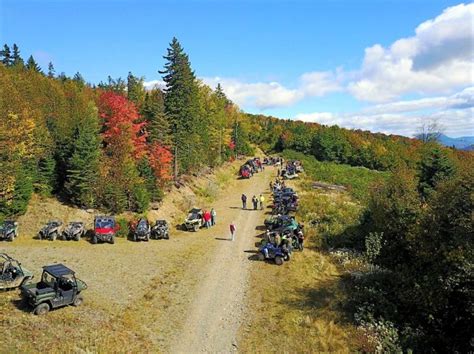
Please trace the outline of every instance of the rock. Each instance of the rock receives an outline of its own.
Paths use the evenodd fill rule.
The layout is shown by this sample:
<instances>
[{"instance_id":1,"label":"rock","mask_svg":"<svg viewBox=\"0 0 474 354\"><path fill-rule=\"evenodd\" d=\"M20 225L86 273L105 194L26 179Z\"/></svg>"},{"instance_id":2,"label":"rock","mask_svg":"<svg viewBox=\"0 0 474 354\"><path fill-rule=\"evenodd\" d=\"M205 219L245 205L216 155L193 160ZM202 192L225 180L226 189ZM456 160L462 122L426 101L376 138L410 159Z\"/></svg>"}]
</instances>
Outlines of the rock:
<instances>
[{"instance_id":1,"label":"rock","mask_svg":"<svg viewBox=\"0 0 474 354\"><path fill-rule=\"evenodd\" d=\"M96 213L95 212L95 210L93 209L86 209L86 212L90 214Z\"/></svg>"},{"instance_id":2,"label":"rock","mask_svg":"<svg viewBox=\"0 0 474 354\"><path fill-rule=\"evenodd\" d=\"M157 202L154 202L150 203L150 208L153 210L157 210L159 209L161 205L160 204L162 203Z\"/></svg>"}]
</instances>

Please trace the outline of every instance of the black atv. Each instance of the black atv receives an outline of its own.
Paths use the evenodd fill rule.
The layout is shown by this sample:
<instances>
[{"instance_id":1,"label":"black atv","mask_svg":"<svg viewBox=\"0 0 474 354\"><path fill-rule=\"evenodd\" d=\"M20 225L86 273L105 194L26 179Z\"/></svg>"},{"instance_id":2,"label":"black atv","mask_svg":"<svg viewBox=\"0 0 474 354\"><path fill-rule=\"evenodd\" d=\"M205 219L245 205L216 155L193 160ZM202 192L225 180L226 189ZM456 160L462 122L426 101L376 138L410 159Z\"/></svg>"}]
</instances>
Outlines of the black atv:
<instances>
[{"instance_id":1,"label":"black atv","mask_svg":"<svg viewBox=\"0 0 474 354\"><path fill-rule=\"evenodd\" d=\"M151 238L158 239L169 239L169 226L166 220L156 220L156 222L151 231Z\"/></svg>"},{"instance_id":2,"label":"black atv","mask_svg":"<svg viewBox=\"0 0 474 354\"><path fill-rule=\"evenodd\" d=\"M83 222L70 222L63 232L62 235L63 240L72 240L79 241L85 234L85 227Z\"/></svg>"},{"instance_id":3,"label":"black atv","mask_svg":"<svg viewBox=\"0 0 474 354\"><path fill-rule=\"evenodd\" d=\"M12 241L18 236L18 223L14 221L8 220L7 220L2 223L0 223L0 240L6 240L11 242Z\"/></svg>"},{"instance_id":4,"label":"black atv","mask_svg":"<svg viewBox=\"0 0 474 354\"><path fill-rule=\"evenodd\" d=\"M149 223L147 219L143 218L141 218L137 223L135 226L133 233L133 241L149 241L151 233L151 228Z\"/></svg>"},{"instance_id":5,"label":"black atv","mask_svg":"<svg viewBox=\"0 0 474 354\"><path fill-rule=\"evenodd\" d=\"M38 238L41 240L45 239L53 241L57 239L57 238L61 233L61 227L62 223L63 222L59 221L54 220L56 221L50 221L40 230L38 234Z\"/></svg>"}]
</instances>

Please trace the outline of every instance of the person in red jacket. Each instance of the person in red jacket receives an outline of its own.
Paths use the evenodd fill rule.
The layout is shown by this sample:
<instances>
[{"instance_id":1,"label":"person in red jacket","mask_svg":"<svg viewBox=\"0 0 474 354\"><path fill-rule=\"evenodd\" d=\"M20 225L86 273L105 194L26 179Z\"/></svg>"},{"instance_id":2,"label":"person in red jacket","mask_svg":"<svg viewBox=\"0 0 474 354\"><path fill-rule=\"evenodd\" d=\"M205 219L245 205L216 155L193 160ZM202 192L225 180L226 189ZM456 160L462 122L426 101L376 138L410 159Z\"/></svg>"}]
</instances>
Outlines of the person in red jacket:
<instances>
[{"instance_id":1,"label":"person in red jacket","mask_svg":"<svg viewBox=\"0 0 474 354\"><path fill-rule=\"evenodd\" d=\"M205 224L206 228L210 228L211 224L211 214L210 212L206 210L203 215L203 217Z\"/></svg>"},{"instance_id":2,"label":"person in red jacket","mask_svg":"<svg viewBox=\"0 0 474 354\"><path fill-rule=\"evenodd\" d=\"M235 237L236 227L233 221L230 225L231 240L234 241Z\"/></svg>"}]
</instances>

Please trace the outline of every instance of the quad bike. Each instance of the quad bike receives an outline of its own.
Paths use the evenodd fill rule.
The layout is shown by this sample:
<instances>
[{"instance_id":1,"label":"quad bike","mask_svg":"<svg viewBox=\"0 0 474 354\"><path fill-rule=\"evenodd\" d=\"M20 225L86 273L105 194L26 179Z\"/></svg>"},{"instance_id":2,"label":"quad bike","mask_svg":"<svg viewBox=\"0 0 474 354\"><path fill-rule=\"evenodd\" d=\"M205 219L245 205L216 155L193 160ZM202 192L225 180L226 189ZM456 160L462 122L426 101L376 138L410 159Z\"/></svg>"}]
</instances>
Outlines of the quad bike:
<instances>
[{"instance_id":1,"label":"quad bike","mask_svg":"<svg viewBox=\"0 0 474 354\"><path fill-rule=\"evenodd\" d=\"M151 231L151 238L160 239L169 239L169 226L166 220L156 220L156 222Z\"/></svg>"},{"instance_id":2,"label":"quad bike","mask_svg":"<svg viewBox=\"0 0 474 354\"><path fill-rule=\"evenodd\" d=\"M61 236L61 229L62 223L61 221L53 220L54 221L50 221L40 230L38 234L38 238L41 240L46 239L53 241L57 239L60 234Z\"/></svg>"},{"instance_id":3,"label":"quad bike","mask_svg":"<svg viewBox=\"0 0 474 354\"><path fill-rule=\"evenodd\" d=\"M292 224L294 220L294 218L290 216L286 215L273 215L266 219L265 218L264 224L267 229L268 230L272 230L280 228L284 226L287 226Z\"/></svg>"},{"instance_id":4,"label":"quad bike","mask_svg":"<svg viewBox=\"0 0 474 354\"><path fill-rule=\"evenodd\" d=\"M137 223L134 228L133 233L133 241L149 241L151 233L151 228L149 223L147 219L143 218L141 218Z\"/></svg>"},{"instance_id":5,"label":"quad bike","mask_svg":"<svg viewBox=\"0 0 474 354\"><path fill-rule=\"evenodd\" d=\"M12 241L18 236L18 223L14 221L8 220L7 220L0 224L0 240L6 240L11 242Z\"/></svg>"},{"instance_id":6,"label":"quad bike","mask_svg":"<svg viewBox=\"0 0 474 354\"><path fill-rule=\"evenodd\" d=\"M104 242L108 242L114 245L116 232L118 231L119 227L116 223L115 218L111 216L96 216L94 220L94 230L91 242L96 245L98 241Z\"/></svg>"},{"instance_id":7,"label":"quad bike","mask_svg":"<svg viewBox=\"0 0 474 354\"><path fill-rule=\"evenodd\" d=\"M204 224L203 217L203 213L202 209L196 208L192 208L194 209L191 209L188 215L183 224L183 228L188 231L198 231Z\"/></svg>"},{"instance_id":8,"label":"quad bike","mask_svg":"<svg viewBox=\"0 0 474 354\"><path fill-rule=\"evenodd\" d=\"M259 249L259 255L258 253L259 260L263 261L269 259L273 259L277 265L282 265L284 261L289 261L291 258L291 250L285 245L281 246L277 246L271 242L263 242L263 245Z\"/></svg>"},{"instance_id":9,"label":"quad bike","mask_svg":"<svg viewBox=\"0 0 474 354\"><path fill-rule=\"evenodd\" d=\"M21 267L21 264L16 260L4 253L0 253L0 290L5 290L17 288L33 278L33 274L25 268Z\"/></svg>"},{"instance_id":10,"label":"quad bike","mask_svg":"<svg viewBox=\"0 0 474 354\"><path fill-rule=\"evenodd\" d=\"M85 234L85 226L83 222L70 222L64 230L62 234L63 241L64 240L72 240L79 241Z\"/></svg>"}]
</instances>

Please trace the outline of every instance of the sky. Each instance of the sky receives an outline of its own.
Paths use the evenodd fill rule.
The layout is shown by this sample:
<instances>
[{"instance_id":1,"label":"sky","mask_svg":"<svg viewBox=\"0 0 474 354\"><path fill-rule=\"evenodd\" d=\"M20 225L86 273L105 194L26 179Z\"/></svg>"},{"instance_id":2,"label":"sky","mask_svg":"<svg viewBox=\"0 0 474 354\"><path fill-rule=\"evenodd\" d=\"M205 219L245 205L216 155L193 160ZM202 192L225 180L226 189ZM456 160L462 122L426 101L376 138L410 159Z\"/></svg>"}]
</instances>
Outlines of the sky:
<instances>
[{"instance_id":1,"label":"sky","mask_svg":"<svg viewBox=\"0 0 474 354\"><path fill-rule=\"evenodd\" d=\"M145 78L147 86L162 85L160 73L169 42L176 35L189 56L197 77L214 88L220 82L229 97L247 112L393 134L412 136L425 124L436 122L445 134L454 137L474 135L474 3L436 0L241 0L183 0L179 1L85 0L0 0L0 44L18 45L24 58L32 54L44 69L52 61L58 73L63 72L70 76L79 71L88 82L97 83L109 76L125 78L129 72Z\"/></svg>"}]
</instances>

